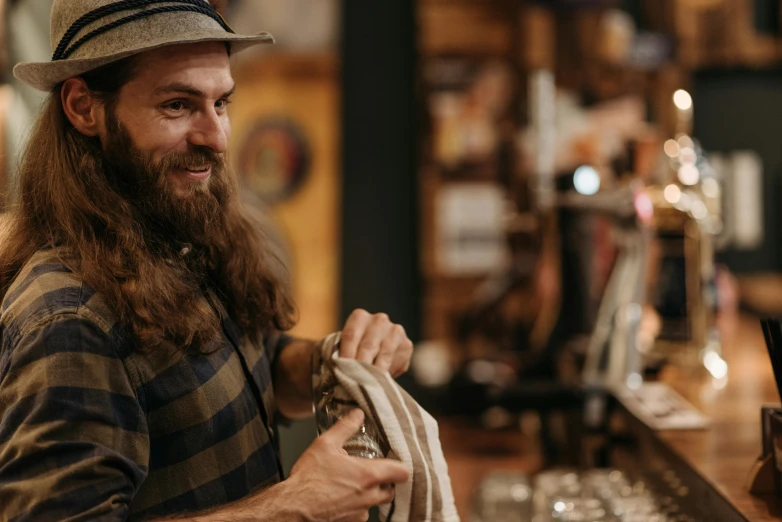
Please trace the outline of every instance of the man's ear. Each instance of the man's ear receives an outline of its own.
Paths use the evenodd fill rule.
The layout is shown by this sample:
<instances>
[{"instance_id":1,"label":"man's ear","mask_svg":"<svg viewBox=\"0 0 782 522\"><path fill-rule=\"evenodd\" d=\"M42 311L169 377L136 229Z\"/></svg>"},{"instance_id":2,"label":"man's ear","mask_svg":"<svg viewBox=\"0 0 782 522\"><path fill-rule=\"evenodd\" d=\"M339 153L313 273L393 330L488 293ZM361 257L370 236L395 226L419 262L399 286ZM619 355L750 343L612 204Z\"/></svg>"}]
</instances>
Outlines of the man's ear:
<instances>
[{"instance_id":1,"label":"man's ear","mask_svg":"<svg viewBox=\"0 0 782 522\"><path fill-rule=\"evenodd\" d=\"M227 6L227 0L211 0L211 2L210 2L213 7L221 16L225 16L225 10Z\"/></svg>"},{"instance_id":2,"label":"man's ear","mask_svg":"<svg viewBox=\"0 0 782 522\"><path fill-rule=\"evenodd\" d=\"M103 102L90 92L85 81L79 77L67 79L61 88L61 100L65 114L76 130L87 136L96 136L101 135L104 128L104 117Z\"/></svg>"}]
</instances>

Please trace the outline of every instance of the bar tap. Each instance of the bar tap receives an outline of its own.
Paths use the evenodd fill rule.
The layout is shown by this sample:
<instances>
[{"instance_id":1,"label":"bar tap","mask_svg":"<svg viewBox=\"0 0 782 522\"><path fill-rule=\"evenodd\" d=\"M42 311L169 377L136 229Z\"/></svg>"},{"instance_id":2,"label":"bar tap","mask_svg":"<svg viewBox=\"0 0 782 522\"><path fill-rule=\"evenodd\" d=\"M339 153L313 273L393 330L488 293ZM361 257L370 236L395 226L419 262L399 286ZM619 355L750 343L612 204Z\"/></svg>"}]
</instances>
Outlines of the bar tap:
<instances>
[{"instance_id":1,"label":"bar tap","mask_svg":"<svg viewBox=\"0 0 782 522\"><path fill-rule=\"evenodd\" d=\"M692 98L685 90L678 90L672 95L677 114L677 135L664 144L664 163L658 184L649 188L649 194L654 206L654 224L656 235L650 282L653 305L660 319L660 330L652 349L651 358L665 359L688 368L704 367L717 379L724 379L727 373L727 366L722 359L719 336L715 325L716 293L715 243L722 229L721 188L719 179L698 142L691 135L693 112Z\"/></svg>"}]
</instances>

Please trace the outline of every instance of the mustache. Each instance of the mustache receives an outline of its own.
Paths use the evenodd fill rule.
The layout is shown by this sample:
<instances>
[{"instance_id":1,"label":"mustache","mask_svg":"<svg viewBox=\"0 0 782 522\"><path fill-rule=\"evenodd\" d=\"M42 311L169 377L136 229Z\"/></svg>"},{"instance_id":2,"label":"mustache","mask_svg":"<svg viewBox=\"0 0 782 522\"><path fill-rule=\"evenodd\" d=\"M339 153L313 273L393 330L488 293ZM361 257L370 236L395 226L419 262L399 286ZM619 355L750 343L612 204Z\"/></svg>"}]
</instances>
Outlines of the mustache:
<instances>
[{"instance_id":1,"label":"mustache","mask_svg":"<svg viewBox=\"0 0 782 522\"><path fill-rule=\"evenodd\" d=\"M225 165L225 154L215 152L208 148L201 147L183 152L173 152L163 157L158 164L158 172L165 173L175 169L187 169L194 166L203 167L221 167Z\"/></svg>"}]
</instances>

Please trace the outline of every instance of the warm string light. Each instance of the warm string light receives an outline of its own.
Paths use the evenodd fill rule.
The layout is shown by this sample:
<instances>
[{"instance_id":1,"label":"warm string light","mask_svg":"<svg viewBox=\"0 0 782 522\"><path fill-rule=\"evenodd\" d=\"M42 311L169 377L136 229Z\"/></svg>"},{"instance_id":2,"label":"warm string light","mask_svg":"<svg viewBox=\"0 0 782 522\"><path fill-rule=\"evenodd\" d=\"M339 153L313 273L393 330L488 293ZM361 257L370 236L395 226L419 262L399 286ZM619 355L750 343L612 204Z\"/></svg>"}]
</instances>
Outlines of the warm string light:
<instances>
[{"instance_id":1,"label":"warm string light","mask_svg":"<svg viewBox=\"0 0 782 522\"><path fill-rule=\"evenodd\" d=\"M671 184L666 186L663 192L664 197L667 202L673 205L677 204L681 198L681 189L677 185Z\"/></svg>"},{"instance_id":2,"label":"warm string light","mask_svg":"<svg viewBox=\"0 0 782 522\"><path fill-rule=\"evenodd\" d=\"M703 358L703 364L715 379L722 379L726 377L728 373L728 365L720 355L713 351L709 351Z\"/></svg>"},{"instance_id":3,"label":"warm string light","mask_svg":"<svg viewBox=\"0 0 782 522\"><path fill-rule=\"evenodd\" d=\"M692 186L697 184L700 177L700 173L697 167L693 164L684 164L679 167L678 172L678 176L679 180L683 185Z\"/></svg>"},{"instance_id":4,"label":"warm string light","mask_svg":"<svg viewBox=\"0 0 782 522\"><path fill-rule=\"evenodd\" d=\"M673 97L673 101L677 108L682 111L687 111L692 109L693 104L691 95L687 91L680 89L674 93Z\"/></svg>"},{"instance_id":5,"label":"warm string light","mask_svg":"<svg viewBox=\"0 0 782 522\"><path fill-rule=\"evenodd\" d=\"M670 139L665 142L664 147L664 151L667 156L671 158L675 158L679 156L680 149L679 145L677 141L672 139Z\"/></svg>"}]
</instances>

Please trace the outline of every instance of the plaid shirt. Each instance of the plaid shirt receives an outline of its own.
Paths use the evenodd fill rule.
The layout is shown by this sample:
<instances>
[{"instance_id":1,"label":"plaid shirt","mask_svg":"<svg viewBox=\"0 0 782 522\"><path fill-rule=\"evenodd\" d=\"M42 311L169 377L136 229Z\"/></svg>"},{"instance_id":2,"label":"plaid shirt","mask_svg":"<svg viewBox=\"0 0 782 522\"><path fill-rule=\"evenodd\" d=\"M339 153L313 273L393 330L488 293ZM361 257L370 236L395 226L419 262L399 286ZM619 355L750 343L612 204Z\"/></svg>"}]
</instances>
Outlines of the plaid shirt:
<instances>
[{"instance_id":1,"label":"plaid shirt","mask_svg":"<svg viewBox=\"0 0 782 522\"><path fill-rule=\"evenodd\" d=\"M53 250L43 250L34 255L16 279L2 303L0 359L0 520L137 520L171 513L196 511L228 503L279 481L281 476L271 417L275 409L270 367L276 353L290 338L279 334L267 337L260 349L243 340L238 329L219 306L224 335L216 351L209 355L190 355L166 348L142 355L123 332L101 298L58 260Z\"/></svg>"}]
</instances>

